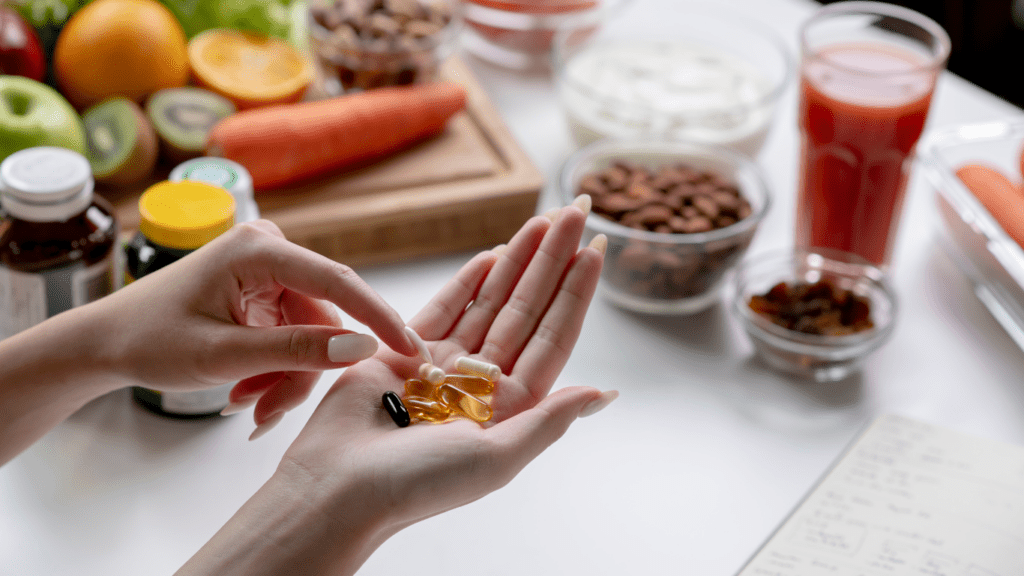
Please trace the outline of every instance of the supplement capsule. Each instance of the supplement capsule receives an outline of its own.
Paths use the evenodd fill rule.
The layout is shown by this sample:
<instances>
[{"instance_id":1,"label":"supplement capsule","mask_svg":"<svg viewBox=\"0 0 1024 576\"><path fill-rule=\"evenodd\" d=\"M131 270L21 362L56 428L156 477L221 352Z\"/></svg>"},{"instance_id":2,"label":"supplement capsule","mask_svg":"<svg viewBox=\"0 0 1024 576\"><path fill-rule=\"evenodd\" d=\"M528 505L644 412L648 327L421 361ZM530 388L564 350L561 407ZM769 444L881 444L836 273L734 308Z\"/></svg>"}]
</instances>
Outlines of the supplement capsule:
<instances>
[{"instance_id":1,"label":"supplement capsule","mask_svg":"<svg viewBox=\"0 0 1024 576\"><path fill-rule=\"evenodd\" d=\"M431 422L441 422L447 419L451 414L451 410L446 406L438 401L427 398L414 396L408 396L403 400L411 416L414 418Z\"/></svg>"},{"instance_id":2,"label":"supplement capsule","mask_svg":"<svg viewBox=\"0 0 1024 576\"><path fill-rule=\"evenodd\" d=\"M405 396L409 396L427 398L433 398L437 387L435 385L420 379L412 378L405 381Z\"/></svg>"},{"instance_id":3,"label":"supplement capsule","mask_svg":"<svg viewBox=\"0 0 1024 576\"><path fill-rule=\"evenodd\" d=\"M410 414L402 402L401 398L394 391L388 391L383 394L382 399L383 406L396 424L400 427L405 427L409 425L411 421Z\"/></svg>"},{"instance_id":4,"label":"supplement capsule","mask_svg":"<svg viewBox=\"0 0 1024 576\"><path fill-rule=\"evenodd\" d=\"M419 373L421 379L434 385L438 385L442 383L445 377L445 372L440 368L428 363L420 364Z\"/></svg>"},{"instance_id":5,"label":"supplement capsule","mask_svg":"<svg viewBox=\"0 0 1024 576\"><path fill-rule=\"evenodd\" d=\"M494 388L494 383L486 378L479 376L459 374L449 374L445 376L444 383L449 384L469 394L478 396L492 393Z\"/></svg>"},{"instance_id":6,"label":"supplement capsule","mask_svg":"<svg viewBox=\"0 0 1024 576\"><path fill-rule=\"evenodd\" d=\"M438 397L440 401L454 412L478 422L483 422L489 420L493 416L492 410L488 404L481 400L449 384L444 384L438 388Z\"/></svg>"},{"instance_id":7,"label":"supplement capsule","mask_svg":"<svg viewBox=\"0 0 1024 576\"><path fill-rule=\"evenodd\" d=\"M497 382L501 375L501 370L497 365L467 357L461 357L456 360L455 365L456 370L460 373L484 377L492 382Z\"/></svg>"}]
</instances>

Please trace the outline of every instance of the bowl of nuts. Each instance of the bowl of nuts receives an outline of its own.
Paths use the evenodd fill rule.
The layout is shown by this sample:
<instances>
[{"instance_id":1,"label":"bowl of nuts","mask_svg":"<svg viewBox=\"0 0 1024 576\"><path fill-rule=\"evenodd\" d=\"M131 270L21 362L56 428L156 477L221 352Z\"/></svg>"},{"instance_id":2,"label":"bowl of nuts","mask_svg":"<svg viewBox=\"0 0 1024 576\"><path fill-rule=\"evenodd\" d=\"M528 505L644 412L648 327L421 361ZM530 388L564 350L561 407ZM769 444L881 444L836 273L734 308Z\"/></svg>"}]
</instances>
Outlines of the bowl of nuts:
<instances>
[{"instance_id":1,"label":"bowl of nuts","mask_svg":"<svg viewBox=\"0 0 1024 576\"><path fill-rule=\"evenodd\" d=\"M329 96L335 96L346 92L435 81L441 64L456 50L461 21L458 0L314 0L310 3L308 23L310 47L322 80L324 92Z\"/></svg>"},{"instance_id":2,"label":"bowl of nuts","mask_svg":"<svg viewBox=\"0 0 1024 576\"><path fill-rule=\"evenodd\" d=\"M770 204L770 195L760 169L747 157L726 147L682 141L615 140L605 139L590 144L571 155L562 168L558 184L565 204L584 193L591 195L593 207L586 224L585 241L602 232L609 238L600 290L612 303L633 311L652 314L694 314L717 303L727 274L741 260Z\"/></svg>"},{"instance_id":3,"label":"bowl of nuts","mask_svg":"<svg viewBox=\"0 0 1024 576\"><path fill-rule=\"evenodd\" d=\"M896 295L880 269L853 254L821 249L773 252L747 259L736 269L733 311L750 337L757 353L768 365L787 374L820 382L838 381L858 371L865 357L878 348L891 336L897 311Z\"/></svg>"}]
</instances>

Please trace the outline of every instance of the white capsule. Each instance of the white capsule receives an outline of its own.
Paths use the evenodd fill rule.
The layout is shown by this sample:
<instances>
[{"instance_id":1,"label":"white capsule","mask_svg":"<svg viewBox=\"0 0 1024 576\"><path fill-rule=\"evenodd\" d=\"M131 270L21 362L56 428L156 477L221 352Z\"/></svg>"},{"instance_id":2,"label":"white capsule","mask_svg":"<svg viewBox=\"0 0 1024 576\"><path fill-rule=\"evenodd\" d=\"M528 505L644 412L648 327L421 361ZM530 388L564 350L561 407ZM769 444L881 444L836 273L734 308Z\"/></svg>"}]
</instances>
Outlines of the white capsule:
<instances>
[{"instance_id":1,"label":"white capsule","mask_svg":"<svg viewBox=\"0 0 1024 576\"><path fill-rule=\"evenodd\" d=\"M446 375L443 369L440 368L429 363L420 364L419 370L419 374L422 379L432 384L437 385L442 384Z\"/></svg>"},{"instance_id":2,"label":"white capsule","mask_svg":"<svg viewBox=\"0 0 1024 576\"><path fill-rule=\"evenodd\" d=\"M405 331L412 343L413 343L424 362L432 365L432 357L425 343L415 330L410 327L406 326Z\"/></svg>"},{"instance_id":3,"label":"white capsule","mask_svg":"<svg viewBox=\"0 0 1024 576\"><path fill-rule=\"evenodd\" d=\"M496 382L500 379L501 371L497 365L467 357L459 357L455 363L455 367L458 372L465 374L480 376L485 378L492 382Z\"/></svg>"}]
</instances>

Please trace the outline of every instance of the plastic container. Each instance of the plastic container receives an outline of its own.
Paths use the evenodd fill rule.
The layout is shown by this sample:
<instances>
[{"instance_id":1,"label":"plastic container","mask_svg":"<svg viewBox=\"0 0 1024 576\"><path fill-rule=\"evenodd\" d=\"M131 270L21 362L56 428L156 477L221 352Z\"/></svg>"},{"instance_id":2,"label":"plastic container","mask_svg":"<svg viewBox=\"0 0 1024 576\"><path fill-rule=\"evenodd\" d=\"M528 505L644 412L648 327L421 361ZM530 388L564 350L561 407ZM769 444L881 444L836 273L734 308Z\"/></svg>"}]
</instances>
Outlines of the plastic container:
<instances>
[{"instance_id":1,"label":"plastic container","mask_svg":"<svg viewBox=\"0 0 1024 576\"><path fill-rule=\"evenodd\" d=\"M670 163L682 162L696 169L712 171L734 184L750 204L752 211L750 215L730 226L701 233L664 233L634 229L595 213L588 216L583 241L588 242L598 233L606 233L608 244L599 291L613 303L623 308L643 313L675 315L696 313L717 303L727 274L742 258L770 204L770 194L760 169L744 155L727 148L686 142L602 140L575 152L564 164L559 179L561 200L567 205L574 199L583 177L622 159L654 169Z\"/></svg>"},{"instance_id":2,"label":"plastic container","mask_svg":"<svg viewBox=\"0 0 1024 576\"><path fill-rule=\"evenodd\" d=\"M465 44L468 51L483 59L513 69L542 69L550 67L552 41L558 29L574 23L577 17L583 14L597 15L600 9L612 5L622 4L621 0L464 0Z\"/></svg>"},{"instance_id":3,"label":"plastic container","mask_svg":"<svg viewBox=\"0 0 1024 576\"><path fill-rule=\"evenodd\" d=\"M216 157L201 157L189 160L175 167L170 173L168 179L172 182L187 180L211 184L227 190L234 198L236 203L235 222L247 222L256 220L260 218L259 209L254 197L254 190L251 175L242 165L228 159Z\"/></svg>"},{"instance_id":4,"label":"plastic container","mask_svg":"<svg viewBox=\"0 0 1024 576\"><path fill-rule=\"evenodd\" d=\"M139 199L140 221L139 230L126 247L126 282L137 280L177 261L230 229L234 223L235 199L222 188L201 181L159 182L146 190ZM180 418L198 418L215 416L229 404L229 392L235 383L231 382L208 390L181 392L164 392L141 387L132 387L133 398L141 405L158 414Z\"/></svg>"},{"instance_id":5,"label":"plastic container","mask_svg":"<svg viewBox=\"0 0 1024 576\"><path fill-rule=\"evenodd\" d=\"M789 375L820 382L841 380L857 372L868 355L886 342L891 335L897 313L897 299L882 271L855 255L840 252L795 250L753 255L739 266L736 273L732 310L753 342L757 354L772 368ZM833 284L869 300L874 327L851 335L835 336L808 334L779 326L752 310L749 303L752 296L764 294L780 282L816 282L822 279L831 280Z\"/></svg>"},{"instance_id":6,"label":"plastic container","mask_svg":"<svg viewBox=\"0 0 1024 576\"><path fill-rule=\"evenodd\" d=\"M118 226L112 207L104 200L94 195L91 168L84 156L70 150L54 147L37 147L22 150L7 157L0 165L0 209L4 213L0 223L0 339L16 334L70 308L86 304L113 292L120 286L116 245Z\"/></svg>"},{"instance_id":7,"label":"plastic container","mask_svg":"<svg viewBox=\"0 0 1024 576\"><path fill-rule=\"evenodd\" d=\"M918 147L918 157L924 175L935 191L935 200L942 224L938 233L939 242L959 268L970 280L979 299L1018 345L1024 350L1024 251L1000 226L954 173L960 166L967 163L980 163L998 169L1013 181L1021 182L1019 158L1024 147L1024 118L997 122L944 127L925 135Z\"/></svg>"},{"instance_id":8,"label":"plastic container","mask_svg":"<svg viewBox=\"0 0 1024 576\"><path fill-rule=\"evenodd\" d=\"M454 53L462 26L460 3L456 0L410 0L403 2L385 2L382 6L370 11L375 4L359 0L312 0L310 4L307 22L309 45L322 77L324 90L329 97L347 92L436 81L442 63Z\"/></svg>"},{"instance_id":9,"label":"plastic container","mask_svg":"<svg viewBox=\"0 0 1024 576\"><path fill-rule=\"evenodd\" d=\"M553 42L553 58L559 95L573 139L581 146L602 138L638 138L677 139L729 146L753 157L760 150L769 132L778 102L793 76L793 60L783 40L764 24L714 5L682 1L667 3L664 10L653 10L649 3L635 2L602 16L583 15L560 29Z\"/></svg>"}]
</instances>

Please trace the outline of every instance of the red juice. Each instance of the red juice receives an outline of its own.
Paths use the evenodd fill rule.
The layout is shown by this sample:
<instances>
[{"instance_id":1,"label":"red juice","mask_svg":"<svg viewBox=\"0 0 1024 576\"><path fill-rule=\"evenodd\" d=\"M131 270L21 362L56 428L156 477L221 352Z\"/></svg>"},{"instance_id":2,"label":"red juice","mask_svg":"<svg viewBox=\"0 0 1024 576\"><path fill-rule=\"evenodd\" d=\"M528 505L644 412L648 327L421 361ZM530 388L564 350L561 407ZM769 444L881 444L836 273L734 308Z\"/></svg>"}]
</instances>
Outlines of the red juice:
<instances>
[{"instance_id":1,"label":"red juice","mask_svg":"<svg viewBox=\"0 0 1024 576\"><path fill-rule=\"evenodd\" d=\"M796 242L798 246L826 248L854 253L877 265L884 266L889 262L912 161L914 147L922 132L934 89L936 69L929 67L926 56L902 48L860 43L834 45L805 58L801 78L800 124L802 141L801 179L796 220Z\"/></svg>"}]
</instances>

